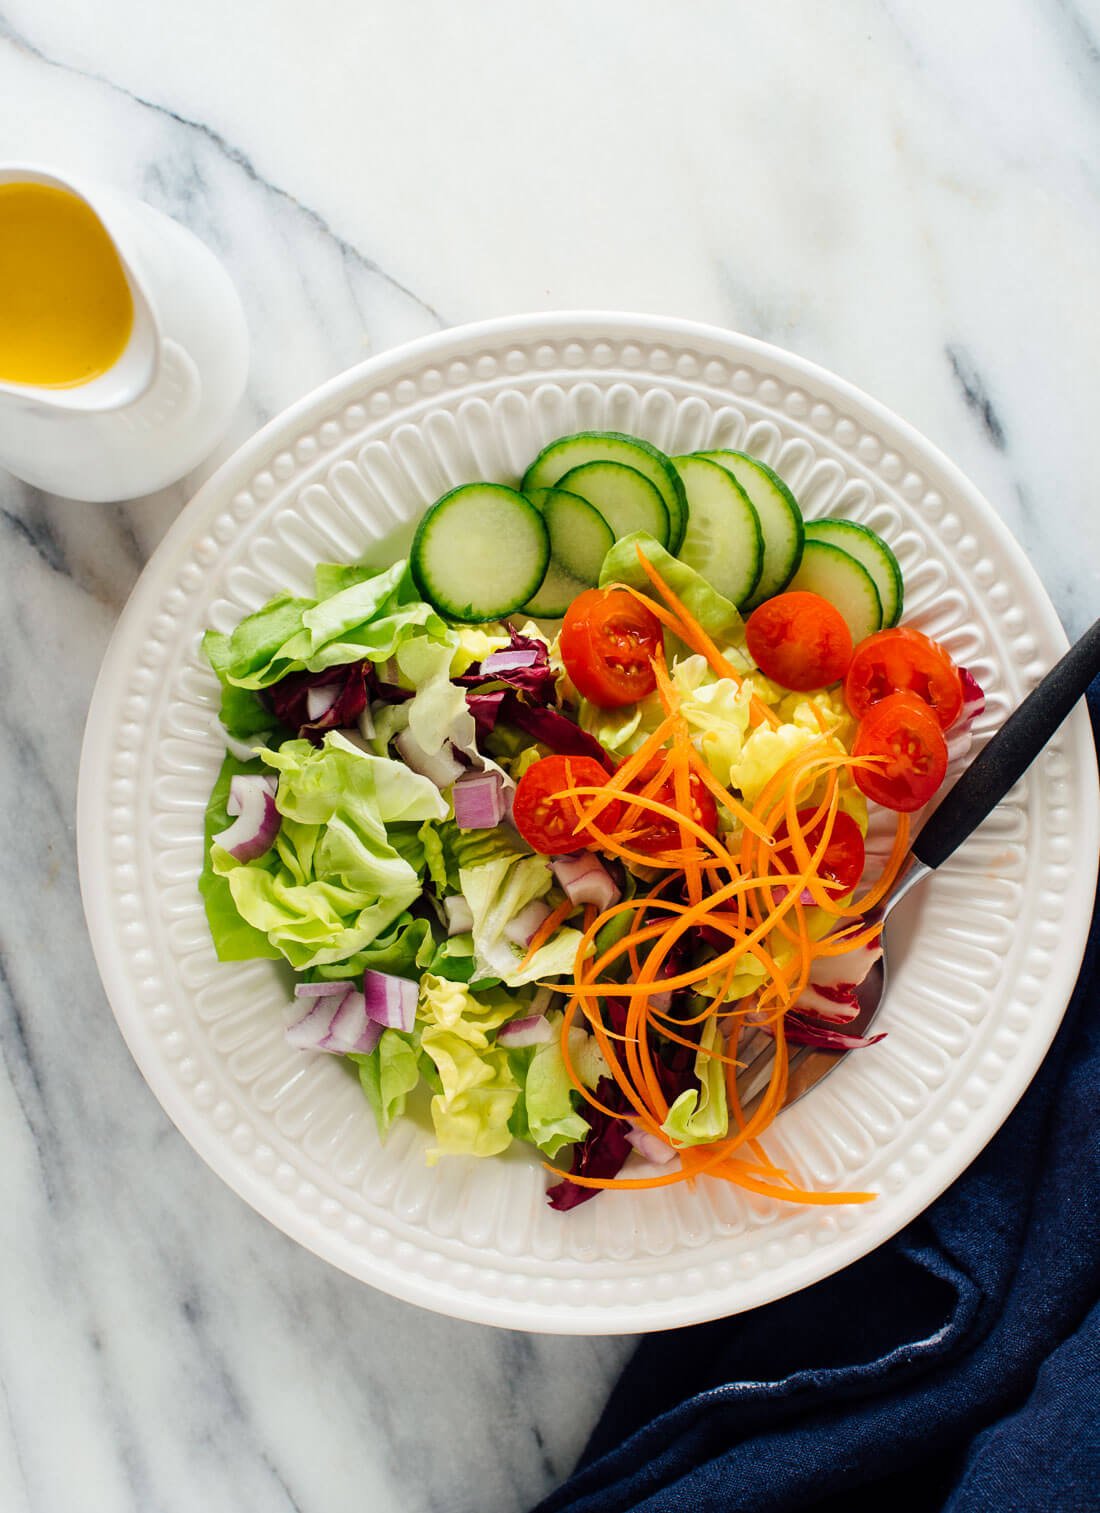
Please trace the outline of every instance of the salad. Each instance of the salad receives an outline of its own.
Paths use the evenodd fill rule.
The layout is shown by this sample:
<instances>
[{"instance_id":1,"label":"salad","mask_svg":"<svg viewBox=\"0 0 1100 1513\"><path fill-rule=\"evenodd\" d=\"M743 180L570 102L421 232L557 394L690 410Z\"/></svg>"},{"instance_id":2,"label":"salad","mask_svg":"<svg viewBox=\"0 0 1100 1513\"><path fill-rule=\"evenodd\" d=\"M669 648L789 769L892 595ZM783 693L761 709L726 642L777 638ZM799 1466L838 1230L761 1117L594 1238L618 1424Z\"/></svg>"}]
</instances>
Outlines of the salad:
<instances>
[{"instance_id":1,"label":"salad","mask_svg":"<svg viewBox=\"0 0 1100 1513\"><path fill-rule=\"evenodd\" d=\"M790 1045L852 1050L876 1043L851 1034L859 984L882 950L862 916L887 892L907 853L911 814L932 798L982 706L981 689L934 641L902 623L903 574L885 541L853 520L805 521L788 487L763 462L730 450L670 458L639 438L587 431L544 447L517 488L479 482L453 489L424 513L408 558L385 566L320 564L311 598L280 593L228 634L207 631L203 647L221 685L219 729L227 751L207 806L201 893L219 959L281 959L294 975L284 1032L291 1046L339 1058L359 1081L382 1136L402 1117L431 1125L429 1157L498 1155L517 1140L533 1146L550 1171L549 1204L567 1210L605 1189L665 1186L706 1174L768 1196L806 1203L864 1201L874 1194L809 1191L770 1160L759 1139L784 1104ZM737 1085L739 1043L761 1029L775 1038L765 1093L743 1108ZM878 811L893 827L886 850L867 845L869 818Z\"/></svg>"}]
</instances>

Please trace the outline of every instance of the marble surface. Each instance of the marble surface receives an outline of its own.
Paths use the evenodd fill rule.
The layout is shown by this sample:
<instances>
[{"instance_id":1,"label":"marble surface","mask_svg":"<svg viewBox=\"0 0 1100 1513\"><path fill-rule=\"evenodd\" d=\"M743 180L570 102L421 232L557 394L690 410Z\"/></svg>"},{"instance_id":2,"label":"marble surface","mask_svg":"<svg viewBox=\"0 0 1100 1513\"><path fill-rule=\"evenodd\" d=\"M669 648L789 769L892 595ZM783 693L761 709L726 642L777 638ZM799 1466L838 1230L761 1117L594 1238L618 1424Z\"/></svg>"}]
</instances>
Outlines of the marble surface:
<instances>
[{"instance_id":1,"label":"marble surface","mask_svg":"<svg viewBox=\"0 0 1100 1513\"><path fill-rule=\"evenodd\" d=\"M604 307L678 314L748 331L824 363L884 400L941 445L981 487L1031 555L1071 635L1100 611L1100 429L1095 420L1096 355L1100 347L1100 4L1095 0L852 0L844 7L720 0L639 8L635 0L391 4L384 0L194 0L170 11L133 0L0 0L0 155L96 174L186 222L221 256L243 296L254 349L249 391L223 448L199 474L158 495L119 506L71 505L0 476L2 875L0 930L0 1279L0 1508L38 1513L269 1512L517 1513L569 1470L631 1341L530 1337L450 1322L393 1301L335 1272L272 1229L215 1179L169 1124L127 1055L99 986L83 925L75 871L73 813L81 728L103 647L145 560L201 476L291 399L367 354L448 324L530 309Z\"/></svg>"}]
</instances>

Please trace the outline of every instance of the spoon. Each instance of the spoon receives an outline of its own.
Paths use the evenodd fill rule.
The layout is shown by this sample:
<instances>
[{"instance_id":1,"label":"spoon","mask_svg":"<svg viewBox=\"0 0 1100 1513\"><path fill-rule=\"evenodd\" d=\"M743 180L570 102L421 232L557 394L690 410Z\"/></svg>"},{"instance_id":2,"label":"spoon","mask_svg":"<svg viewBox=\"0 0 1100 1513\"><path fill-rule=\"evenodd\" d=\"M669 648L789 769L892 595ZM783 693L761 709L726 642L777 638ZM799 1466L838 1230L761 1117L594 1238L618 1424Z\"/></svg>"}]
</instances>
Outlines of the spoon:
<instances>
[{"instance_id":1,"label":"spoon","mask_svg":"<svg viewBox=\"0 0 1100 1513\"><path fill-rule=\"evenodd\" d=\"M888 894L862 918L866 926L883 925L899 901L954 854L1025 773L1100 672L1100 623L1098 619L1024 700L964 772L919 832ZM768 1085L774 1049L772 1037L762 1031L741 1041L746 1060L738 1076L741 1104L748 1112ZM839 1064L848 1051L830 1051L806 1047L792 1048L786 1106L796 1101ZM889 978L886 931L882 936L883 953L857 990L859 1016L842 1026L844 1033L864 1037L880 1009Z\"/></svg>"}]
</instances>

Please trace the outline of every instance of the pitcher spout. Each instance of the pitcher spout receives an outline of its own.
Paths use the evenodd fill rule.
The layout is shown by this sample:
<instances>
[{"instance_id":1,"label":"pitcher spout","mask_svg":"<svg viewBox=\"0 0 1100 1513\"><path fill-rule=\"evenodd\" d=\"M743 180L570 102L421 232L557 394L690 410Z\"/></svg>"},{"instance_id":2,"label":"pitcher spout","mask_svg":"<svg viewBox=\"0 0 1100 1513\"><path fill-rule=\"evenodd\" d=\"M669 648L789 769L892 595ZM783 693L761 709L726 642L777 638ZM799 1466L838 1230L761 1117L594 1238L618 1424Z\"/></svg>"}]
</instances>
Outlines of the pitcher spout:
<instances>
[{"instance_id":1,"label":"pitcher spout","mask_svg":"<svg viewBox=\"0 0 1100 1513\"><path fill-rule=\"evenodd\" d=\"M35 381L36 376L25 369L0 370L0 399L20 400L33 407L64 412L92 413L124 410L139 401L155 383L161 360L161 341L157 317L125 223L126 212L113 203L110 193L33 165L0 163L0 194L6 186L40 186L79 201L98 225L103 250L113 253L112 275L120 304L128 293L129 326L106 366L89 376Z\"/></svg>"}]
</instances>

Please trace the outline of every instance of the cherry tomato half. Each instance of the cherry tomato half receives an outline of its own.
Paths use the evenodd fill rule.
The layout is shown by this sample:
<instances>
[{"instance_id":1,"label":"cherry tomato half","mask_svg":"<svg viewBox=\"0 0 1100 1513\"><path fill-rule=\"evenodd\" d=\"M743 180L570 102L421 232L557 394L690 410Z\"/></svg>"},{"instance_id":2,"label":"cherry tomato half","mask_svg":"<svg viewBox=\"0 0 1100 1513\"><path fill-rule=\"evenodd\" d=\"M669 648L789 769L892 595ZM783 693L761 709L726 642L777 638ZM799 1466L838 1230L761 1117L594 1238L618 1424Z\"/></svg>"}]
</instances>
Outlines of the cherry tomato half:
<instances>
[{"instance_id":1,"label":"cherry tomato half","mask_svg":"<svg viewBox=\"0 0 1100 1513\"><path fill-rule=\"evenodd\" d=\"M647 855L681 849L683 845L680 828L676 822L655 813L642 811L630 825L635 834L625 844L630 848ZM689 776L690 818L712 834L717 831L718 817L715 799L703 781L694 771ZM664 761L663 753L657 752L627 786L626 793L643 794L657 776ZM670 773L652 793L647 796L680 812L676 797L674 776ZM695 844L698 838L693 836L688 844ZM627 817L625 811L620 817L624 824Z\"/></svg>"},{"instance_id":2,"label":"cherry tomato half","mask_svg":"<svg viewBox=\"0 0 1100 1513\"><path fill-rule=\"evenodd\" d=\"M746 639L749 652L762 672L783 687L796 691L807 691L840 681L848 669L853 647L851 632L838 609L819 595L806 591L792 591L767 600L751 613L746 625Z\"/></svg>"},{"instance_id":3,"label":"cherry tomato half","mask_svg":"<svg viewBox=\"0 0 1100 1513\"><path fill-rule=\"evenodd\" d=\"M930 638L911 627L900 626L870 635L855 649L845 681L845 697L852 715L860 720L873 705L896 693L905 692L916 696L932 709L942 730L948 729L959 715L964 700L961 675L946 651Z\"/></svg>"},{"instance_id":4,"label":"cherry tomato half","mask_svg":"<svg viewBox=\"0 0 1100 1513\"><path fill-rule=\"evenodd\" d=\"M609 775L603 766L592 757L555 754L538 760L524 773L517 786L513 804L513 822L524 840L538 853L560 855L582 850L592 839L583 831L575 833L577 821L575 804L570 800L555 798L556 794L573 787L603 786ZM600 815L600 828L615 828L615 816Z\"/></svg>"},{"instance_id":5,"label":"cherry tomato half","mask_svg":"<svg viewBox=\"0 0 1100 1513\"><path fill-rule=\"evenodd\" d=\"M854 771L855 783L868 798L894 811L909 812L918 809L932 797L942 783L947 767L946 742L935 714L925 702L910 693L895 693L872 705L861 720L853 747L853 755L886 758L882 765Z\"/></svg>"},{"instance_id":6,"label":"cherry tomato half","mask_svg":"<svg viewBox=\"0 0 1100 1513\"><path fill-rule=\"evenodd\" d=\"M835 815L827 847L816 868L818 875L833 886L828 890L839 896L851 891L859 881L865 866L865 849L863 837L857 822L846 812L838 810ZM774 856L777 868L790 872L799 872L793 846L789 839L787 823L783 821L774 832L777 843ZM812 857L821 842L826 823L822 818L817 824L804 832L807 848ZM801 829L816 813L816 805L798 810L797 817Z\"/></svg>"},{"instance_id":7,"label":"cherry tomato half","mask_svg":"<svg viewBox=\"0 0 1100 1513\"><path fill-rule=\"evenodd\" d=\"M657 683L651 664L662 645L661 625L655 616L624 589L597 589L583 591L570 606L563 620L559 645L567 673L580 693L598 707L613 708L634 702L653 691Z\"/></svg>"}]
</instances>

